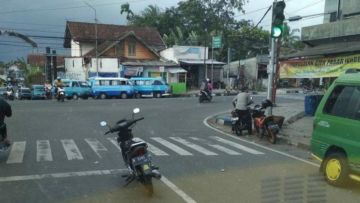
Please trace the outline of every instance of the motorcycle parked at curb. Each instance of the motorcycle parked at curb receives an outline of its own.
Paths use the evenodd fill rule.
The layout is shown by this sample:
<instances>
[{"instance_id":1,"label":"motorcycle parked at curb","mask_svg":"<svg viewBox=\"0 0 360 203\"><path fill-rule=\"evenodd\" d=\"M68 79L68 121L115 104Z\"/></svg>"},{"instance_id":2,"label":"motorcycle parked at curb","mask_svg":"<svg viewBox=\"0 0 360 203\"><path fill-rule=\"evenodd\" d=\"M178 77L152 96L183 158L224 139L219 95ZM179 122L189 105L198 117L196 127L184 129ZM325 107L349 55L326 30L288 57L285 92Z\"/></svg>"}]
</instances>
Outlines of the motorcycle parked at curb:
<instances>
[{"instance_id":1,"label":"motorcycle parked at curb","mask_svg":"<svg viewBox=\"0 0 360 203\"><path fill-rule=\"evenodd\" d=\"M205 101L211 102L212 98L212 97L211 93L204 90L201 90L199 94L199 103L201 103Z\"/></svg>"},{"instance_id":2,"label":"motorcycle parked at curb","mask_svg":"<svg viewBox=\"0 0 360 203\"><path fill-rule=\"evenodd\" d=\"M257 135L261 140L265 135L271 144L275 144L277 140L277 135L282 127L283 123L285 119L283 116L273 116L275 115L267 116L265 115L265 111L268 107L272 107L273 105L271 101L269 100L264 100L261 105L255 105L255 106L252 110L252 116L254 123L254 127Z\"/></svg>"},{"instance_id":3,"label":"motorcycle parked at curb","mask_svg":"<svg viewBox=\"0 0 360 203\"><path fill-rule=\"evenodd\" d=\"M139 121L144 119L144 117L139 118L135 119L134 115L140 112L139 108L133 109L132 119L122 119L117 122L115 126L111 127L104 120L100 124L102 127L106 126L110 129L104 134L106 135L112 133L118 132L117 140L122 152L122 156L125 163L130 173L122 176L122 177L126 178L126 182L124 186L126 186L136 179L138 181L143 184L148 195L152 197L153 191L153 187L152 178L159 179L161 178L161 174L158 170L159 168L153 165L151 156L147 151L148 146L146 142L134 139L132 132L132 126Z\"/></svg>"}]
</instances>

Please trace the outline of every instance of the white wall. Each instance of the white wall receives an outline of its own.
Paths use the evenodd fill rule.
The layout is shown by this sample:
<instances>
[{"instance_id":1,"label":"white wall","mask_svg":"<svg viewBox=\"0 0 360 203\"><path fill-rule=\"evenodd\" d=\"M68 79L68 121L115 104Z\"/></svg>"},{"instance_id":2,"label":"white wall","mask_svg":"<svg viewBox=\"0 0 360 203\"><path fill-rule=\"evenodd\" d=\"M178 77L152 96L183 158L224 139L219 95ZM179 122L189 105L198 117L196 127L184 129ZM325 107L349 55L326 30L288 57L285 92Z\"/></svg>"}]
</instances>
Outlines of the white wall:
<instances>
[{"instance_id":1,"label":"white wall","mask_svg":"<svg viewBox=\"0 0 360 203\"><path fill-rule=\"evenodd\" d=\"M83 56L95 48L95 43L82 43L80 44L81 50L81 56Z\"/></svg>"},{"instance_id":2,"label":"white wall","mask_svg":"<svg viewBox=\"0 0 360 203\"><path fill-rule=\"evenodd\" d=\"M65 58L65 77L71 79L84 80L86 79L85 74L86 70L83 66L83 59L80 57L74 57L72 58Z\"/></svg>"},{"instance_id":3,"label":"white wall","mask_svg":"<svg viewBox=\"0 0 360 203\"><path fill-rule=\"evenodd\" d=\"M77 57L81 56L81 55L80 44L79 46L78 42L76 42L73 40L71 40L71 56L73 57Z\"/></svg>"},{"instance_id":4,"label":"white wall","mask_svg":"<svg viewBox=\"0 0 360 203\"><path fill-rule=\"evenodd\" d=\"M118 59L116 58L98 58L98 71L101 72L114 72L118 73L119 72L119 68ZM90 71L92 72L96 72L96 58L92 58L92 61Z\"/></svg>"}]
</instances>

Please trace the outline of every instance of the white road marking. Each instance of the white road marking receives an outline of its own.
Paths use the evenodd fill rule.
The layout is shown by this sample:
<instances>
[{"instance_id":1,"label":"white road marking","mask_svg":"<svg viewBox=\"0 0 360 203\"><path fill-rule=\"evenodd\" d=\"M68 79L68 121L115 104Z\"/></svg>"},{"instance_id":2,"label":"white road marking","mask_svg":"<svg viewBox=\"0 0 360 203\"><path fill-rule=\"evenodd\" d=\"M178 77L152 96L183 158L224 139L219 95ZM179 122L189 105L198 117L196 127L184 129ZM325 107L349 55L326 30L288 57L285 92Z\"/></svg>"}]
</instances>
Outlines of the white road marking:
<instances>
[{"instance_id":1,"label":"white road marking","mask_svg":"<svg viewBox=\"0 0 360 203\"><path fill-rule=\"evenodd\" d=\"M241 155L241 153L235 151L227 148L220 145L214 144L207 144L210 146L218 150L230 155Z\"/></svg>"},{"instance_id":2,"label":"white road marking","mask_svg":"<svg viewBox=\"0 0 360 203\"><path fill-rule=\"evenodd\" d=\"M116 140L116 138L107 138L117 149L121 151L121 149L119 145Z\"/></svg>"},{"instance_id":3,"label":"white road marking","mask_svg":"<svg viewBox=\"0 0 360 203\"><path fill-rule=\"evenodd\" d=\"M162 150L155 146L151 144L146 142L148 146L148 150L152 153L157 156L168 156L168 154ZM145 141L139 138L135 138L141 141L145 142Z\"/></svg>"},{"instance_id":4,"label":"white road marking","mask_svg":"<svg viewBox=\"0 0 360 203\"><path fill-rule=\"evenodd\" d=\"M274 152L287 157L290 158L303 162L316 167L320 167L320 164L315 163L289 154L273 149L256 143L248 141L249 140L242 139L238 137L234 137L233 135L226 133L220 130L213 127L207 123L207 120L219 114L223 113L227 113L229 111L224 111L226 112L222 112L215 114L211 115L207 117L203 120L203 124L209 128L222 134L228 137L250 144L266 150Z\"/></svg>"},{"instance_id":5,"label":"white road marking","mask_svg":"<svg viewBox=\"0 0 360 203\"><path fill-rule=\"evenodd\" d=\"M50 144L49 140L37 140L37 162L44 161L53 161L51 150Z\"/></svg>"},{"instance_id":6,"label":"white road marking","mask_svg":"<svg viewBox=\"0 0 360 203\"><path fill-rule=\"evenodd\" d=\"M87 176L104 175L108 175L117 174L122 172L126 172L129 170L125 169L114 169L110 170L100 170L90 171L70 172L62 173L42 174L28 175L20 176L16 176L0 177L0 182L10 182L19 181L34 180L38 180L50 178L63 178L76 177Z\"/></svg>"},{"instance_id":7,"label":"white road marking","mask_svg":"<svg viewBox=\"0 0 360 203\"><path fill-rule=\"evenodd\" d=\"M219 155L215 153L206 149L203 147L190 142L186 140L179 137L171 137L169 138L180 143L201 153L207 155L212 156L217 155Z\"/></svg>"},{"instance_id":8,"label":"white road marking","mask_svg":"<svg viewBox=\"0 0 360 203\"><path fill-rule=\"evenodd\" d=\"M160 180L172 190L178 195L187 203L195 203L197 202L193 199L183 191L170 181L165 177L163 175Z\"/></svg>"},{"instance_id":9,"label":"white road marking","mask_svg":"<svg viewBox=\"0 0 360 203\"><path fill-rule=\"evenodd\" d=\"M83 160L83 157L80 151L74 141L75 140L69 139L63 139L65 140L61 140L61 142L62 144L68 159L69 160Z\"/></svg>"},{"instance_id":10,"label":"white road marking","mask_svg":"<svg viewBox=\"0 0 360 203\"><path fill-rule=\"evenodd\" d=\"M86 138L85 140L96 154L101 158L103 157L100 154L101 151L108 151L104 146L104 145L100 143L97 139L93 138Z\"/></svg>"},{"instance_id":11,"label":"white road marking","mask_svg":"<svg viewBox=\"0 0 360 203\"><path fill-rule=\"evenodd\" d=\"M111 169L109 170L100 170L86 171L72 172L60 173L42 174L28 175L20 176L16 176L0 177L0 182L7 182L24 181L39 180L53 178L66 178L77 177L92 176L111 175L115 175L121 173L128 172L128 169ZM179 188L173 183L164 176L161 176L161 181L178 195L187 203L195 203L197 202Z\"/></svg>"},{"instance_id":12,"label":"white road marking","mask_svg":"<svg viewBox=\"0 0 360 203\"><path fill-rule=\"evenodd\" d=\"M159 137L154 137L150 138L152 139L159 143L175 152L180 155L187 156L192 156L192 153L189 152L168 141L163 139Z\"/></svg>"},{"instance_id":13,"label":"white road marking","mask_svg":"<svg viewBox=\"0 0 360 203\"><path fill-rule=\"evenodd\" d=\"M241 153L235 151L227 148L220 145L214 144L212 144L205 140L200 138L194 137L189 137L192 139L203 143L218 150L230 155L241 155Z\"/></svg>"},{"instance_id":14,"label":"white road marking","mask_svg":"<svg viewBox=\"0 0 360 203\"><path fill-rule=\"evenodd\" d=\"M217 140L217 141L228 145L236 148L249 153L257 155L261 155L264 154L264 153L250 148L234 142L215 136L213 136L210 138Z\"/></svg>"},{"instance_id":15,"label":"white road marking","mask_svg":"<svg viewBox=\"0 0 360 203\"><path fill-rule=\"evenodd\" d=\"M6 163L9 164L18 163L22 163L24 154L26 147L26 142L24 141L20 141L22 142L14 142L12 145L10 153Z\"/></svg>"}]
</instances>

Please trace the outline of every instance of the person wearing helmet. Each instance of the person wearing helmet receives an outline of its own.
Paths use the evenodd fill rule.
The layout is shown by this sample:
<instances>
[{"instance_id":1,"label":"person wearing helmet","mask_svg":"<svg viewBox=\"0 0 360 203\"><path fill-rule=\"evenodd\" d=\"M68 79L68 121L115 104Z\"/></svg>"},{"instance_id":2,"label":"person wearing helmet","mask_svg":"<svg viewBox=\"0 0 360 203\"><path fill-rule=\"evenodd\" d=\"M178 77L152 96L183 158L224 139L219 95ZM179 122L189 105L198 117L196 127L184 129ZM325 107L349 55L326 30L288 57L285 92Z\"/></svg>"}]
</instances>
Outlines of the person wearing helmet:
<instances>
[{"instance_id":1,"label":"person wearing helmet","mask_svg":"<svg viewBox=\"0 0 360 203\"><path fill-rule=\"evenodd\" d=\"M62 88L63 86L63 84L60 77L57 77L57 79L55 83L55 95L57 95L57 92L58 88Z\"/></svg>"},{"instance_id":2,"label":"person wearing helmet","mask_svg":"<svg viewBox=\"0 0 360 203\"><path fill-rule=\"evenodd\" d=\"M252 123L250 111L248 108L248 105L252 104L253 102L250 96L250 95L245 87L243 87L242 89L241 87L241 92L234 98L232 102L236 112L240 120L246 119L248 130L249 135L253 134L252 133Z\"/></svg>"}]
</instances>

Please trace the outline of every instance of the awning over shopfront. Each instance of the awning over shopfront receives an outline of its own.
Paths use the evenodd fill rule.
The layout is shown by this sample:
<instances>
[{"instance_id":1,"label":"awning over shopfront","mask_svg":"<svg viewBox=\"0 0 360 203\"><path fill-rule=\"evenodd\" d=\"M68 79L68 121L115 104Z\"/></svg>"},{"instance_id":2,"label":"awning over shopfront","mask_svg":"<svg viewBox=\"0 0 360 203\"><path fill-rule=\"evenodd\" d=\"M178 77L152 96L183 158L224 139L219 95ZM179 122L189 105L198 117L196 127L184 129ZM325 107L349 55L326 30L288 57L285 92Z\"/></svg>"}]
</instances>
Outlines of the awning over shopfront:
<instances>
[{"instance_id":1,"label":"awning over shopfront","mask_svg":"<svg viewBox=\"0 0 360 203\"><path fill-rule=\"evenodd\" d=\"M334 57L322 57L307 59L297 59L281 61L280 64L280 78L314 78L333 77L337 77L342 74L349 69L360 69L360 54L353 55Z\"/></svg>"},{"instance_id":2,"label":"awning over shopfront","mask_svg":"<svg viewBox=\"0 0 360 203\"><path fill-rule=\"evenodd\" d=\"M209 65L213 64L214 65L224 65L227 63L220 62L215 60L207 59L205 61L200 59L196 60L179 60L179 62L184 64L191 65L201 65L205 63L205 64Z\"/></svg>"},{"instance_id":3,"label":"awning over shopfront","mask_svg":"<svg viewBox=\"0 0 360 203\"><path fill-rule=\"evenodd\" d=\"M168 72L169 72L173 74L180 73L186 73L187 71L185 69L181 68L168 68Z\"/></svg>"},{"instance_id":4,"label":"awning over shopfront","mask_svg":"<svg viewBox=\"0 0 360 203\"><path fill-rule=\"evenodd\" d=\"M327 44L323 44L312 47L308 47L304 48L304 50L294 53L280 56L281 59L287 59L301 57L306 57L317 56L326 55L341 54L354 52L358 52L360 49L360 42L358 41L350 41L346 42L335 42Z\"/></svg>"}]
</instances>

